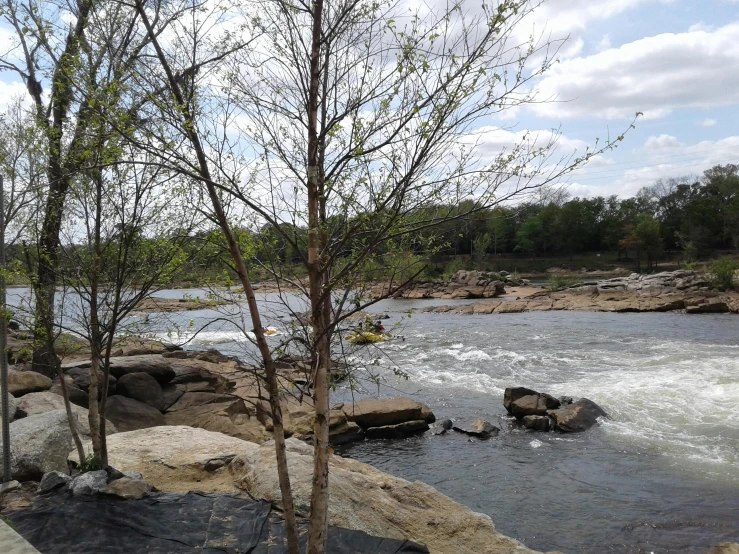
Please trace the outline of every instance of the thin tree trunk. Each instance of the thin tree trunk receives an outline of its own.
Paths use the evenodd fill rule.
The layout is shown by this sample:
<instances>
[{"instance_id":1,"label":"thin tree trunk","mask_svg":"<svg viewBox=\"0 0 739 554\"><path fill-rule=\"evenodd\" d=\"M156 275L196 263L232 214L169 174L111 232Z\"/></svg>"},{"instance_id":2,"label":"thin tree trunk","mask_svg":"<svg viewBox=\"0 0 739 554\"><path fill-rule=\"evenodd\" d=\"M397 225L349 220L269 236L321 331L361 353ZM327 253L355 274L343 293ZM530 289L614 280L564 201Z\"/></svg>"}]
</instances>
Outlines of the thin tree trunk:
<instances>
[{"instance_id":1,"label":"thin tree trunk","mask_svg":"<svg viewBox=\"0 0 739 554\"><path fill-rule=\"evenodd\" d=\"M310 65L310 77L307 112L308 124L307 178L308 182L308 272L313 334L315 345L313 391L315 413L314 432L314 469L311 496L311 508L308 537L308 554L325 554L328 523L329 479L328 459L329 417L329 397L328 374L330 363L330 345L325 310L330 298L323 298L323 272L319 250L321 184L320 147L318 124L320 78L321 37L323 6L323 0L314 0ZM330 303L328 309L330 318Z\"/></svg>"},{"instance_id":2,"label":"thin tree trunk","mask_svg":"<svg viewBox=\"0 0 739 554\"><path fill-rule=\"evenodd\" d=\"M57 371L68 422L74 443L79 457L80 463L83 463L85 459L84 449L79 434L76 417L72 411L68 390L63 371L60 364L57 364Z\"/></svg>"},{"instance_id":3,"label":"thin tree trunk","mask_svg":"<svg viewBox=\"0 0 739 554\"><path fill-rule=\"evenodd\" d=\"M99 286L101 266L101 236L100 231L102 223L102 177L97 171L93 177L95 188L95 212L93 246L93 263L90 287L90 335L91 357L89 404L89 411L88 416L94 455L104 469L103 460L108 458L102 450L100 428L105 416L100 413L100 406L101 396L98 376L101 372L101 333L99 317Z\"/></svg>"},{"instance_id":4,"label":"thin tree trunk","mask_svg":"<svg viewBox=\"0 0 739 554\"><path fill-rule=\"evenodd\" d=\"M136 9L144 24L155 51L165 73L172 93L185 122L185 127L189 140L197 156L200 175L205 183L219 225L227 243L229 251L245 292L258 348L264 364L273 424L273 435L275 442L278 476L281 491L289 554L299 554L297 524L288 470L283 421L276 370L264 333L254 292L242 255L213 182L205 153L198 134L195 120L185 100L180 87L163 52L143 6L142 0L136 0Z\"/></svg>"}]
</instances>

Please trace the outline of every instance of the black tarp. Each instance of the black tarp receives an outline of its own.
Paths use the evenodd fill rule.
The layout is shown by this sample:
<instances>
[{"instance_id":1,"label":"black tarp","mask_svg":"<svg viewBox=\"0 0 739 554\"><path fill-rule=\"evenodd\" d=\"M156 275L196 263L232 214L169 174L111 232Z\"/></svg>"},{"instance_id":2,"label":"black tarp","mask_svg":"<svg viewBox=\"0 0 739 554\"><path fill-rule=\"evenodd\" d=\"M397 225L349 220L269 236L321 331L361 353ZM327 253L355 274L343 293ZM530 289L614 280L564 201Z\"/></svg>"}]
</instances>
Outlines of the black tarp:
<instances>
[{"instance_id":1,"label":"black tarp","mask_svg":"<svg viewBox=\"0 0 739 554\"><path fill-rule=\"evenodd\" d=\"M125 500L109 496L73 497L65 490L48 496L38 497L30 509L5 514L17 531L43 554L281 554L286 551L284 536L284 522L271 511L271 505L264 501L253 501L226 494L210 494L191 492L184 494L156 493L140 500ZM327 553L332 554L394 554L429 553L426 548L410 541L374 537L362 532L332 527L329 531ZM305 551L305 526L301 525L301 550Z\"/></svg>"}]
</instances>

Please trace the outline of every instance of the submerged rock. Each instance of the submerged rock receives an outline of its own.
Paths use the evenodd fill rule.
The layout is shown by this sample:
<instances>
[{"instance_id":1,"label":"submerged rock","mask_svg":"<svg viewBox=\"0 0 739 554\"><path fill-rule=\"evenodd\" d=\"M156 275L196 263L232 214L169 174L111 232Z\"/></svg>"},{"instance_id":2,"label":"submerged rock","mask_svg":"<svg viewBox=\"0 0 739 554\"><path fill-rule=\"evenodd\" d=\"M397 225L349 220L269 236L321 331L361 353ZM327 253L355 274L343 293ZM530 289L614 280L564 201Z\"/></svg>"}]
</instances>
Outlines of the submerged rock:
<instances>
[{"instance_id":1,"label":"submerged rock","mask_svg":"<svg viewBox=\"0 0 739 554\"><path fill-rule=\"evenodd\" d=\"M438 421L436 423L431 429L431 433L434 435L441 435L452 429L453 423L451 419L446 418Z\"/></svg>"},{"instance_id":2,"label":"submerged rock","mask_svg":"<svg viewBox=\"0 0 739 554\"><path fill-rule=\"evenodd\" d=\"M378 438L385 438L389 439L396 438L402 438L427 431L429 428L428 422L421 420L414 420L392 425L368 428L365 432L367 438L373 439Z\"/></svg>"},{"instance_id":3,"label":"submerged rock","mask_svg":"<svg viewBox=\"0 0 739 554\"><path fill-rule=\"evenodd\" d=\"M484 439L497 436L500 430L499 428L482 419L478 419L468 426L453 426L454 431Z\"/></svg>"}]
</instances>

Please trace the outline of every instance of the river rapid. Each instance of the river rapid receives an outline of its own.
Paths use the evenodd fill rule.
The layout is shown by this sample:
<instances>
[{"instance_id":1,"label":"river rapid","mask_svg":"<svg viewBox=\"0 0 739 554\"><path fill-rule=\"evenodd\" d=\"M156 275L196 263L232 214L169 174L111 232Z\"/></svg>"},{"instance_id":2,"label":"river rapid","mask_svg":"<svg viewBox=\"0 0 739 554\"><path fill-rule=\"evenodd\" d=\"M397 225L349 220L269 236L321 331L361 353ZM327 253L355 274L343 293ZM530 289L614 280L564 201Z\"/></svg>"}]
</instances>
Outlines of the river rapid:
<instances>
[{"instance_id":1,"label":"river rapid","mask_svg":"<svg viewBox=\"0 0 739 554\"><path fill-rule=\"evenodd\" d=\"M377 304L371 311L389 313L386 328L401 320L394 332L404 337L353 353L355 363L381 375L384 384L379 388L365 380L358 393L344 385L333 394L335 403L365 396L408 396L428 404L438 418L449 417L458 422L483 417L503 430L497 438L482 441L454 433L438 436L427 434L401 440L375 440L341 446L336 451L408 480L422 480L474 510L490 515L498 530L538 550L559 550L566 553L704 553L710 545L725 541L739 542L739 318L735 315L688 315L677 313L622 314L575 312L538 312L479 316L418 313L407 319L408 310L427 305L429 301L389 300ZM503 390L510 386L524 386L555 395L584 396L600 404L611 416L599 426L581 434L537 433L513 426L503 407ZM228 354L248 355L248 343L229 324L221 323L198 334L186 348L216 348ZM175 314L150 322L159 337L172 339L174 327L185 333L218 314L205 310ZM281 313L274 294L261 297L264 309L275 309L270 322L279 327ZM202 290L160 292L164 297L202 296ZM408 378L397 375L393 368L401 370Z\"/></svg>"}]
</instances>

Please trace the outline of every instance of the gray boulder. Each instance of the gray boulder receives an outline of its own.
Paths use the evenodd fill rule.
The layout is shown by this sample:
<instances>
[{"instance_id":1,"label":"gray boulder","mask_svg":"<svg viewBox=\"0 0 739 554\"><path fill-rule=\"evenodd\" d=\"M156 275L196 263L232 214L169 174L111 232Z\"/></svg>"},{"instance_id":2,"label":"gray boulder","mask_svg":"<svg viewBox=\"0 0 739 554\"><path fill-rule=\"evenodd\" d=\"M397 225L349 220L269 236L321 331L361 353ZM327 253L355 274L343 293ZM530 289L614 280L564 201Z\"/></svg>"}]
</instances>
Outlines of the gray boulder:
<instances>
[{"instance_id":1,"label":"gray boulder","mask_svg":"<svg viewBox=\"0 0 739 554\"><path fill-rule=\"evenodd\" d=\"M19 397L32 392L44 391L50 389L53 383L48 377L37 372L31 371L19 371L10 369L8 373L9 392L15 397Z\"/></svg>"},{"instance_id":2,"label":"gray boulder","mask_svg":"<svg viewBox=\"0 0 739 554\"><path fill-rule=\"evenodd\" d=\"M365 399L355 403L346 404L342 408L348 420L356 423L363 429L395 425L406 422L422 420L428 422L432 422L436 419L428 406L407 398L394 398L385 400Z\"/></svg>"},{"instance_id":3,"label":"gray boulder","mask_svg":"<svg viewBox=\"0 0 739 554\"><path fill-rule=\"evenodd\" d=\"M560 407L560 401L548 394L540 393L536 395L527 395L519 398L511 403L509 412L518 419L531 415L545 415L548 410L556 409Z\"/></svg>"},{"instance_id":4,"label":"gray boulder","mask_svg":"<svg viewBox=\"0 0 739 554\"><path fill-rule=\"evenodd\" d=\"M140 372L136 373L128 373L121 376L116 385L116 391L118 395L124 396L144 403L160 411L164 411L164 401L162 388L155 378L147 373Z\"/></svg>"},{"instance_id":5,"label":"gray boulder","mask_svg":"<svg viewBox=\"0 0 739 554\"><path fill-rule=\"evenodd\" d=\"M67 420L66 412L62 410L55 410L17 420L10 424L10 430L12 461L11 471L13 478L21 481L40 480L45 473L52 471L66 472L67 468L67 457L70 451L74 449L74 444Z\"/></svg>"},{"instance_id":6,"label":"gray boulder","mask_svg":"<svg viewBox=\"0 0 739 554\"><path fill-rule=\"evenodd\" d=\"M508 413L511 413L511 407L512 403L522 397L529 395L540 395L537 391L527 388L523 387L511 387L505 389L504 396L504 406Z\"/></svg>"},{"instance_id":7,"label":"gray boulder","mask_svg":"<svg viewBox=\"0 0 739 554\"><path fill-rule=\"evenodd\" d=\"M90 380L90 367L75 366L65 369L65 374L72 378L75 386L89 394ZM116 394L115 393L116 378L110 374L108 377L108 395ZM98 383L98 395L102 394L104 373L100 370L97 371Z\"/></svg>"},{"instance_id":8,"label":"gray boulder","mask_svg":"<svg viewBox=\"0 0 739 554\"><path fill-rule=\"evenodd\" d=\"M62 396L55 394L49 391L26 394L18 400L18 413L23 415L23 417L41 414L57 410L65 410L64 401ZM72 404L71 409L73 413L77 418L79 432L83 435L90 435L89 420L89 414L88 410L79 406ZM108 420L106 427L106 431L108 435L116 433L117 431L114 425Z\"/></svg>"},{"instance_id":9,"label":"gray boulder","mask_svg":"<svg viewBox=\"0 0 739 554\"><path fill-rule=\"evenodd\" d=\"M52 471L43 475L37 491L38 494L43 494L69 484L73 480L70 476L64 473L57 471Z\"/></svg>"},{"instance_id":10,"label":"gray boulder","mask_svg":"<svg viewBox=\"0 0 739 554\"><path fill-rule=\"evenodd\" d=\"M465 434L477 437L478 438L484 439L497 436L500 430L499 428L482 419L476 419L471 425L465 426L453 426L453 430Z\"/></svg>"},{"instance_id":11,"label":"gray boulder","mask_svg":"<svg viewBox=\"0 0 739 554\"><path fill-rule=\"evenodd\" d=\"M69 485L70 490L74 496L94 495L100 492L107 487L107 472L104 470L99 470L95 471L92 471L81 474L74 478Z\"/></svg>"},{"instance_id":12,"label":"gray boulder","mask_svg":"<svg viewBox=\"0 0 739 554\"><path fill-rule=\"evenodd\" d=\"M84 408L89 408L89 397L86 391L84 391L74 385L72 380L72 384L67 384L67 391L71 403ZM61 386L57 381L48 391L63 397Z\"/></svg>"},{"instance_id":13,"label":"gray boulder","mask_svg":"<svg viewBox=\"0 0 739 554\"><path fill-rule=\"evenodd\" d=\"M431 433L434 435L442 435L453 428L453 423L451 419L446 419L446 418L437 421L435 425L431 429Z\"/></svg>"},{"instance_id":14,"label":"gray boulder","mask_svg":"<svg viewBox=\"0 0 739 554\"><path fill-rule=\"evenodd\" d=\"M148 405L133 399L118 395L114 395L107 399L106 416L115 426L120 431L130 431L163 425L167 424L163 415L159 410Z\"/></svg>"},{"instance_id":15,"label":"gray boulder","mask_svg":"<svg viewBox=\"0 0 739 554\"><path fill-rule=\"evenodd\" d=\"M124 375L132 373L147 373L157 380L160 385L164 385L175 379L176 373L168 361L161 354L149 354L151 355L128 356L111 358L110 363L110 371L116 378L120 378Z\"/></svg>"},{"instance_id":16,"label":"gray boulder","mask_svg":"<svg viewBox=\"0 0 739 554\"><path fill-rule=\"evenodd\" d=\"M594 402L586 398L582 398L578 401L555 410L548 411L548 415L553 419L555 429L564 433L572 433L585 431L595 425L598 417L607 417L607 413L599 406Z\"/></svg>"}]
</instances>

